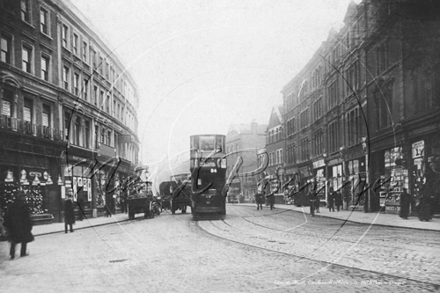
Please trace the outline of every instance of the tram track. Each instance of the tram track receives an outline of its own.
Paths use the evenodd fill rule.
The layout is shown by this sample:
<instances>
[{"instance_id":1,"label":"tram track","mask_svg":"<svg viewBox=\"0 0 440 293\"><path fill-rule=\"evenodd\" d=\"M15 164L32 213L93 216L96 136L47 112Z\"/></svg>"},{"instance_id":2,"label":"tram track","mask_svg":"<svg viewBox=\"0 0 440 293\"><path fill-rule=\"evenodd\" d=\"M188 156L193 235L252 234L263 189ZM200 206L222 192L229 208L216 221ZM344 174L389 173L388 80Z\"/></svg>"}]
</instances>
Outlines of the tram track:
<instances>
[{"instance_id":1,"label":"tram track","mask_svg":"<svg viewBox=\"0 0 440 293\"><path fill-rule=\"evenodd\" d=\"M393 274L383 272L375 270L371 270L343 264L337 263L334 261L328 261L307 256L308 255L299 255L297 254L273 249L259 245L244 242L237 239L233 239L219 235L208 230L203 227L197 221L196 224L197 228L212 237L237 244L254 248L262 250L280 255L284 255L295 259L299 261L319 263L325 266L323 268L308 276L303 279L311 277L316 274L329 268L347 269L352 270L357 270L361 272L383 276L389 278L395 279L396 283L399 279L399 281L413 282L419 284L427 285L433 287L434 290L440 290L440 284L428 281L419 280L414 278L401 276ZM228 232L228 231L220 227L215 223L218 221L207 221L215 228L223 231ZM237 228L222 220L223 223L232 228Z\"/></svg>"},{"instance_id":2,"label":"tram track","mask_svg":"<svg viewBox=\"0 0 440 293\"><path fill-rule=\"evenodd\" d=\"M298 231L294 229L290 230L282 229L277 229L257 223L254 222L250 220L245 217L241 217L244 221L248 222L254 225L278 232L282 232L291 234L295 235L306 236L310 236L309 234L298 232ZM334 235L330 235L330 237L326 237L318 235L314 235L315 238L317 238L325 240L329 240L333 238L333 236L336 236L336 234L332 234ZM386 245L382 244L381 247L385 247L389 248L394 249L404 250L404 248L398 246ZM355 244L358 241L353 241L341 238L339 238L338 241ZM225 222L225 224L226 224L234 228L236 228L235 227ZM341 237L343 236L339 236L337 237Z\"/></svg>"}]
</instances>

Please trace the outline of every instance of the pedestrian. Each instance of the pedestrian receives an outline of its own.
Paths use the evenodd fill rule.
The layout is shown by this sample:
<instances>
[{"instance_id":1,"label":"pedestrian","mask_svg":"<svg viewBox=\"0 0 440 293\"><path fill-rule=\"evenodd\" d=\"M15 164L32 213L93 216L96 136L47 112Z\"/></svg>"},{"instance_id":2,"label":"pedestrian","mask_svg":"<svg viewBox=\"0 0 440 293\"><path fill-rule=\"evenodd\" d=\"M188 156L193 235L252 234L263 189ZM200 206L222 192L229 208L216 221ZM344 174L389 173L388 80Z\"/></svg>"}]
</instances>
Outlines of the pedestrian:
<instances>
[{"instance_id":1,"label":"pedestrian","mask_svg":"<svg viewBox=\"0 0 440 293\"><path fill-rule=\"evenodd\" d=\"M350 206L351 198L351 182L350 182L343 187L344 195L344 200L346 204L346 210L348 210Z\"/></svg>"},{"instance_id":2,"label":"pedestrian","mask_svg":"<svg viewBox=\"0 0 440 293\"><path fill-rule=\"evenodd\" d=\"M111 217L111 212L109 204L108 205L107 201L104 207L106 213L106 217Z\"/></svg>"},{"instance_id":3,"label":"pedestrian","mask_svg":"<svg viewBox=\"0 0 440 293\"><path fill-rule=\"evenodd\" d=\"M64 204L64 213L65 229L65 233L68 233L68 225L70 229L70 232L74 232L73 228L73 224L75 224L75 215L74 206L72 201L72 197L69 195L67 195Z\"/></svg>"},{"instance_id":4,"label":"pedestrian","mask_svg":"<svg viewBox=\"0 0 440 293\"><path fill-rule=\"evenodd\" d=\"M267 198L269 205L271 210L274 209L275 199L275 195L272 193L268 195Z\"/></svg>"},{"instance_id":5,"label":"pedestrian","mask_svg":"<svg viewBox=\"0 0 440 293\"><path fill-rule=\"evenodd\" d=\"M257 210L263 209L263 204L265 200L264 191L261 191L257 192L257 193L255 197L257 206Z\"/></svg>"},{"instance_id":6,"label":"pedestrian","mask_svg":"<svg viewBox=\"0 0 440 293\"><path fill-rule=\"evenodd\" d=\"M418 213L418 217L420 221L430 221L432 218L431 209L432 199L431 201L431 196L429 188L425 184L421 189L421 194Z\"/></svg>"},{"instance_id":7,"label":"pedestrian","mask_svg":"<svg viewBox=\"0 0 440 293\"><path fill-rule=\"evenodd\" d=\"M308 195L309 196L307 196L310 203L310 213L314 218L315 214L316 202L319 201L319 200L316 193L316 187L312 188L310 188Z\"/></svg>"},{"instance_id":8,"label":"pedestrian","mask_svg":"<svg viewBox=\"0 0 440 293\"><path fill-rule=\"evenodd\" d=\"M340 194L339 190L336 190L334 193L334 202L336 206L337 211L339 212L342 205L343 204L341 192Z\"/></svg>"},{"instance_id":9,"label":"pedestrian","mask_svg":"<svg viewBox=\"0 0 440 293\"><path fill-rule=\"evenodd\" d=\"M334 192L333 187L330 187L330 189L328 193L327 201L329 210L329 212L333 212L335 211L334 208Z\"/></svg>"},{"instance_id":10,"label":"pedestrian","mask_svg":"<svg viewBox=\"0 0 440 293\"><path fill-rule=\"evenodd\" d=\"M411 197L410 194L407 193L407 189L403 187L403 191L400 195L400 207L399 216L404 219L408 219L409 214L410 210Z\"/></svg>"},{"instance_id":11,"label":"pedestrian","mask_svg":"<svg viewBox=\"0 0 440 293\"><path fill-rule=\"evenodd\" d=\"M34 237L32 234L32 223L30 215L29 209L25 201L26 199L24 192L18 190L15 194L15 199L13 203L9 206L5 219L5 226L8 232L8 239L11 243L10 252L10 256L11 260L15 258L15 248L17 243L21 243L21 251L20 256L23 257L28 255L26 251L27 247L27 243L34 241Z\"/></svg>"}]
</instances>

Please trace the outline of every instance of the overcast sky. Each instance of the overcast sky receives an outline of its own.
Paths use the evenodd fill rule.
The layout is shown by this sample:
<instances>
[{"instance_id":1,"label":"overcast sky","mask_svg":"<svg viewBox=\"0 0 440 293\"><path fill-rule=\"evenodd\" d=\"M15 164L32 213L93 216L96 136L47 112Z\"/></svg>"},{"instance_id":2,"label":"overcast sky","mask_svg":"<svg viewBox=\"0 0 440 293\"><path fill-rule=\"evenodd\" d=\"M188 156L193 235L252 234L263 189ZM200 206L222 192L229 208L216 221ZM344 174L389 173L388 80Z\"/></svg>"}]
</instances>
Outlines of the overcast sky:
<instances>
[{"instance_id":1,"label":"overcast sky","mask_svg":"<svg viewBox=\"0 0 440 293\"><path fill-rule=\"evenodd\" d=\"M122 58L138 85L140 94L140 106L138 110L139 136L142 144L141 157L144 164L150 164L166 156L171 157L179 155L188 158L189 138L190 134L213 133L226 134L231 123L251 123L253 119L260 124L267 124L272 107L282 104L281 89L303 67L323 41L327 39L329 30L340 27L350 0L254 0L250 1L232 0L184 0L180 1L152 0L71 0L76 7L88 18Z\"/></svg>"}]
</instances>

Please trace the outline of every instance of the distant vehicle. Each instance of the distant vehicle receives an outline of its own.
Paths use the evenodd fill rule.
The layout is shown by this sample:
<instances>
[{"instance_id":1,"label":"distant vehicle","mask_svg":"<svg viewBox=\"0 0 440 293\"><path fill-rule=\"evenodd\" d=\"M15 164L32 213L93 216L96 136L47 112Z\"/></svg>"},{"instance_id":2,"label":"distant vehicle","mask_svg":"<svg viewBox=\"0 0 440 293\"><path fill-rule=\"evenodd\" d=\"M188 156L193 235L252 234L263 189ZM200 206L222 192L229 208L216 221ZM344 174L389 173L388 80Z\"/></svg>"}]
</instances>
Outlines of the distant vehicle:
<instances>
[{"instance_id":1,"label":"distant vehicle","mask_svg":"<svg viewBox=\"0 0 440 293\"><path fill-rule=\"evenodd\" d=\"M179 210L183 213L187 213L187 207L191 205L191 189L190 180L188 179L182 182L166 181L161 183L159 187L161 195L162 203L162 207L170 209L173 215L176 211Z\"/></svg>"},{"instance_id":2,"label":"distant vehicle","mask_svg":"<svg viewBox=\"0 0 440 293\"><path fill-rule=\"evenodd\" d=\"M138 187L136 191L128 196L127 201L127 208L129 219L134 219L137 213L144 213L144 218L154 218L153 206L152 201L153 203L153 196L152 192L147 189L147 191L143 190ZM151 182L146 182L147 185L151 185Z\"/></svg>"},{"instance_id":3,"label":"distant vehicle","mask_svg":"<svg viewBox=\"0 0 440 293\"><path fill-rule=\"evenodd\" d=\"M191 185L191 195L192 212L193 218L198 218L204 216L214 217L226 215L226 194L224 193L226 181L225 135L209 134L206 135L194 135L190 137L191 146L190 157Z\"/></svg>"}]
</instances>

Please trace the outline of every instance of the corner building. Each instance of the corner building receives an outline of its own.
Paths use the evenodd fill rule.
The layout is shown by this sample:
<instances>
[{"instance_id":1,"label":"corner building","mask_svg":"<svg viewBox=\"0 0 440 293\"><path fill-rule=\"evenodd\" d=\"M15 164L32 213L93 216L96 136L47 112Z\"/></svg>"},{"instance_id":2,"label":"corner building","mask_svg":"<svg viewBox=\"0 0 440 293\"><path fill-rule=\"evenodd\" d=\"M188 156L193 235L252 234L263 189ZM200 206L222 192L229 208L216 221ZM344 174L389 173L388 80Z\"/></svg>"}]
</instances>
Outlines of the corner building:
<instances>
[{"instance_id":1,"label":"corner building","mask_svg":"<svg viewBox=\"0 0 440 293\"><path fill-rule=\"evenodd\" d=\"M52 215L55 221L62 221L62 206L66 191L73 190L75 201L81 203L87 217L96 217L106 202L114 212L117 204L124 191L120 187L134 171L138 161L139 141L137 137L137 109L139 102L139 95L136 84L120 60L100 37L94 28L68 0L31 1L27 0L0 0L1 57L0 62L0 171L0 206L4 211L11 199L12 190L21 189L26 192L35 215Z\"/></svg>"}]
</instances>

